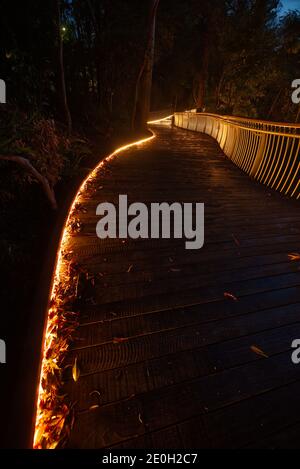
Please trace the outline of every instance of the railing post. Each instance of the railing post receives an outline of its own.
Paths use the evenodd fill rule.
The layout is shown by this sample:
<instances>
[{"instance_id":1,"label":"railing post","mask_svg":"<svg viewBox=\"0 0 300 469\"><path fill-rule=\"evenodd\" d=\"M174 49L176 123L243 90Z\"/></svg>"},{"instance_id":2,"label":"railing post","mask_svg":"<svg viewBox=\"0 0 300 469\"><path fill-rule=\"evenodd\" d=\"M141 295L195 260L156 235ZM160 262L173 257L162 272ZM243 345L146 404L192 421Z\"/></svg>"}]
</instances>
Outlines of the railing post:
<instances>
[{"instance_id":1,"label":"railing post","mask_svg":"<svg viewBox=\"0 0 300 469\"><path fill-rule=\"evenodd\" d=\"M187 112L179 114L175 120L178 126L211 135L217 140L221 148L228 158L245 172L263 184L291 197L300 198L300 164L299 160L300 142L300 124L275 123L259 120L229 116L222 116L206 113L193 114Z\"/></svg>"},{"instance_id":2,"label":"railing post","mask_svg":"<svg viewBox=\"0 0 300 469\"><path fill-rule=\"evenodd\" d=\"M265 134L261 134L260 136L260 140L256 154L252 167L250 171L250 175L255 178L259 171L262 162L264 157L267 140L267 135Z\"/></svg>"}]
</instances>

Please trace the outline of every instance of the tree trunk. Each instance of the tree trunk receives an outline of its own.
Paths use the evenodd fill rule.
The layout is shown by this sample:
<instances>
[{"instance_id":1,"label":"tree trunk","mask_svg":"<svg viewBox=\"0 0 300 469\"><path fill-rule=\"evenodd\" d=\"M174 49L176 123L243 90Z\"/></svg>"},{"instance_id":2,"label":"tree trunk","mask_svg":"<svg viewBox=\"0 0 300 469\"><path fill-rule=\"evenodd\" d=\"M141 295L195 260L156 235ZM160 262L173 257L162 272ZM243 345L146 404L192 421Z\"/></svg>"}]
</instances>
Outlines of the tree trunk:
<instances>
[{"instance_id":1,"label":"tree trunk","mask_svg":"<svg viewBox=\"0 0 300 469\"><path fill-rule=\"evenodd\" d=\"M60 91L60 105L68 131L69 135L71 134L72 130L72 121L68 103L66 88L65 76L64 65L64 55L62 34L61 27L61 0L56 0L56 22L55 20L56 28L56 32L58 44L58 84Z\"/></svg>"},{"instance_id":2,"label":"tree trunk","mask_svg":"<svg viewBox=\"0 0 300 469\"><path fill-rule=\"evenodd\" d=\"M215 102L216 110L219 110L220 106L221 97L221 93L225 77L225 71L223 71L217 85L215 95Z\"/></svg>"},{"instance_id":3,"label":"tree trunk","mask_svg":"<svg viewBox=\"0 0 300 469\"><path fill-rule=\"evenodd\" d=\"M205 94L207 82L208 75L209 61L209 55L210 33L210 22L205 28L203 36L203 49L201 69L198 78L198 83L195 102L197 110L203 110L205 102Z\"/></svg>"},{"instance_id":4,"label":"tree trunk","mask_svg":"<svg viewBox=\"0 0 300 469\"><path fill-rule=\"evenodd\" d=\"M95 10L91 0L87 0L88 5L94 29L95 35L95 53L96 57L95 61L96 73L97 87L97 91L98 105L100 105L102 99L101 80L101 74L100 51L100 28Z\"/></svg>"},{"instance_id":5,"label":"tree trunk","mask_svg":"<svg viewBox=\"0 0 300 469\"><path fill-rule=\"evenodd\" d=\"M151 4L149 20L149 30L143 65L140 70L136 85L135 99L132 122L132 126L135 131L140 131L145 129L150 109L152 82L155 42L156 19L159 2L159 0L151 0Z\"/></svg>"},{"instance_id":6,"label":"tree trunk","mask_svg":"<svg viewBox=\"0 0 300 469\"><path fill-rule=\"evenodd\" d=\"M268 119L271 119L274 112L277 104L281 96L283 90L284 89L280 88L273 101L268 114Z\"/></svg>"},{"instance_id":7,"label":"tree trunk","mask_svg":"<svg viewBox=\"0 0 300 469\"><path fill-rule=\"evenodd\" d=\"M299 105L298 110L295 123L298 124L300 117L300 107Z\"/></svg>"}]
</instances>

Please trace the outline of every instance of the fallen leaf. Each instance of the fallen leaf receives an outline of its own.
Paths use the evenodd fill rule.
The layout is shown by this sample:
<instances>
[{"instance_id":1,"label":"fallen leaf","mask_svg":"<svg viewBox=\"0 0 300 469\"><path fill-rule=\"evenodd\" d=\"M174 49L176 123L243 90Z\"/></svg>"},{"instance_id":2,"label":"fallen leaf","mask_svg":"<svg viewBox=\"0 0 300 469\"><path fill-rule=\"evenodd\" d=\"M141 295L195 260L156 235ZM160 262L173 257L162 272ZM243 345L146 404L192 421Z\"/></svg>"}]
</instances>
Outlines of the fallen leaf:
<instances>
[{"instance_id":1,"label":"fallen leaf","mask_svg":"<svg viewBox=\"0 0 300 469\"><path fill-rule=\"evenodd\" d=\"M238 298L233 294L228 292L224 292L224 297L228 299L230 299L234 301L238 301Z\"/></svg>"},{"instance_id":2,"label":"fallen leaf","mask_svg":"<svg viewBox=\"0 0 300 469\"><path fill-rule=\"evenodd\" d=\"M232 234L232 237L235 243L239 248L241 245L240 241Z\"/></svg>"},{"instance_id":3,"label":"fallen leaf","mask_svg":"<svg viewBox=\"0 0 300 469\"><path fill-rule=\"evenodd\" d=\"M89 395L92 401L94 401L94 403L90 408L90 410L92 410L100 407L101 403L101 393L97 390L93 390ZM96 399L96 403L95 401Z\"/></svg>"},{"instance_id":4,"label":"fallen leaf","mask_svg":"<svg viewBox=\"0 0 300 469\"><path fill-rule=\"evenodd\" d=\"M128 338L114 338L113 341L114 344L118 344L123 343L128 341Z\"/></svg>"},{"instance_id":5,"label":"fallen leaf","mask_svg":"<svg viewBox=\"0 0 300 469\"><path fill-rule=\"evenodd\" d=\"M254 345L253 345L250 347L252 352L256 353L256 354L265 358L269 358L267 354L262 350L258 347Z\"/></svg>"},{"instance_id":6,"label":"fallen leaf","mask_svg":"<svg viewBox=\"0 0 300 469\"><path fill-rule=\"evenodd\" d=\"M79 379L80 375L80 370L78 366L78 361L76 356L75 361L72 369L72 373L73 379L76 383Z\"/></svg>"},{"instance_id":7,"label":"fallen leaf","mask_svg":"<svg viewBox=\"0 0 300 469\"><path fill-rule=\"evenodd\" d=\"M95 391L92 391L89 395L92 397L94 394L98 396L99 397L101 397L101 393L97 390L93 390Z\"/></svg>"},{"instance_id":8,"label":"fallen leaf","mask_svg":"<svg viewBox=\"0 0 300 469\"><path fill-rule=\"evenodd\" d=\"M101 407L98 405L93 405L91 406L90 406L89 410L92 411L97 409Z\"/></svg>"},{"instance_id":9,"label":"fallen leaf","mask_svg":"<svg viewBox=\"0 0 300 469\"><path fill-rule=\"evenodd\" d=\"M288 258L292 261L300 261L300 253L292 253L288 255Z\"/></svg>"}]
</instances>

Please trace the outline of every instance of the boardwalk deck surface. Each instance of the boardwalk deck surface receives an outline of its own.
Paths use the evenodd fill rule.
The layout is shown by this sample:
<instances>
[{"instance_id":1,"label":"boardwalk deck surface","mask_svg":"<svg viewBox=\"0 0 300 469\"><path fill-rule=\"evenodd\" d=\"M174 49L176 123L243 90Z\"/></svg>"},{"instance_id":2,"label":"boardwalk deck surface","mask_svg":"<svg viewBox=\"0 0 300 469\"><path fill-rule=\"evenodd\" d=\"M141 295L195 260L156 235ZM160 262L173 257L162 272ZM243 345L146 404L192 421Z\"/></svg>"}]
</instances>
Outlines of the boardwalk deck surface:
<instances>
[{"instance_id":1,"label":"boardwalk deck surface","mask_svg":"<svg viewBox=\"0 0 300 469\"><path fill-rule=\"evenodd\" d=\"M300 337L300 264L289 260L288 253L300 251L300 216L299 205L257 184L227 160L215 141L206 135L161 126L154 128L158 138L150 143L127 151L111 162L100 178L94 182L84 201L86 212L79 216L84 229L72 239L73 257L89 274L92 281L86 284L78 301L80 312L80 326L67 360L71 365L77 357L81 373L79 381L75 384L67 367L64 390L76 404L77 418L68 444L72 448L219 448L299 446L300 408L300 368L291 362L291 341ZM205 247L198 251L187 251L182 240L97 240L96 235L96 205L105 201L117 203L119 194L128 194L129 202L205 202Z\"/></svg>"}]
</instances>

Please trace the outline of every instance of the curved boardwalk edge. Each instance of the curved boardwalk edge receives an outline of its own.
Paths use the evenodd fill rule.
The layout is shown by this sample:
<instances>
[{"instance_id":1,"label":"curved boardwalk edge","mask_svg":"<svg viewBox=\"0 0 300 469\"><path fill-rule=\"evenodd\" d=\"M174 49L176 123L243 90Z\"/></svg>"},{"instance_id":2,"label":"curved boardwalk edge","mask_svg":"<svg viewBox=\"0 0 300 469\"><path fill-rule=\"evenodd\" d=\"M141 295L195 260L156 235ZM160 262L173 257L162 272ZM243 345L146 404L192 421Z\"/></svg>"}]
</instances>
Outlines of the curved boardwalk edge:
<instances>
[{"instance_id":1,"label":"curved boardwalk edge","mask_svg":"<svg viewBox=\"0 0 300 469\"><path fill-rule=\"evenodd\" d=\"M36 418L33 446L36 449L54 449L67 436L72 417L72 411L60 396L61 384L61 370L60 366L68 350L72 335L78 326L77 313L69 311L72 301L76 298L78 277L78 273L68 253L70 237L78 228L76 215L81 211L81 199L89 189L89 185L94 179L99 177L101 172L109 162L122 153L131 148L150 142L156 136L153 135L121 147L105 158L96 166L84 180L75 196L70 208L62 233L57 254L50 297L49 309L47 315L41 355L40 378L37 393Z\"/></svg>"},{"instance_id":2,"label":"curved boardwalk edge","mask_svg":"<svg viewBox=\"0 0 300 469\"><path fill-rule=\"evenodd\" d=\"M299 202L286 199L254 182L227 159L215 141L203 134L158 125L154 144L128 150L125 158L113 158L88 185L75 212L75 222L70 229L68 249L64 251L76 289L72 294L72 311L76 312L76 328L71 346L65 356L62 391L75 406L75 423L72 413L65 419L69 448L192 448L284 445L288 438L295 442L296 430L300 425L298 394L300 384L297 367L291 361L291 341L300 334L300 280L299 263L290 259L289 254L299 252L300 234ZM96 206L103 201L117 203L119 194L128 194L128 202L205 202L205 247L198 251L185 251L184 240L97 240L95 230L97 221ZM60 305L68 312L69 302Z\"/></svg>"},{"instance_id":3,"label":"curved boardwalk edge","mask_svg":"<svg viewBox=\"0 0 300 469\"><path fill-rule=\"evenodd\" d=\"M175 124L179 127L199 132L203 132L213 137L218 143L228 158L247 174L259 182L289 197L300 199L300 124L278 123L246 118L202 113L186 112L175 114Z\"/></svg>"}]
</instances>

